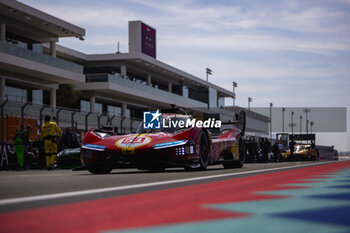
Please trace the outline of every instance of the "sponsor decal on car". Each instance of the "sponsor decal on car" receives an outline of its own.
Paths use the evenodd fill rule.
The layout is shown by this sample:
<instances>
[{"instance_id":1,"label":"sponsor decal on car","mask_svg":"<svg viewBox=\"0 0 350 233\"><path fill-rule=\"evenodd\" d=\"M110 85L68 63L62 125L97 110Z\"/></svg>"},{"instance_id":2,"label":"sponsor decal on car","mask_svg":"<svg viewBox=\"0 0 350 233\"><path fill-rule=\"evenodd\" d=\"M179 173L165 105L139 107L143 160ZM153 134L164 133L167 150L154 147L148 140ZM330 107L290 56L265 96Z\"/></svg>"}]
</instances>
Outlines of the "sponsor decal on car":
<instances>
[{"instance_id":1,"label":"sponsor decal on car","mask_svg":"<svg viewBox=\"0 0 350 233\"><path fill-rule=\"evenodd\" d=\"M120 148L135 148L140 147L149 143L150 141L151 143L151 138L147 136L128 136L130 137L125 137L120 139L117 141L116 141L115 145Z\"/></svg>"},{"instance_id":2,"label":"sponsor decal on car","mask_svg":"<svg viewBox=\"0 0 350 233\"><path fill-rule=\"evenodd\" d=\"M88 149L92 150L103 151L105 150L106 146L100 145L90 144L86 144L81 147L84 149Z\"/></svg>"},{"instance_id":3,"label":"sponsor decal on car","mask_svg":"<svg viewBox=\"0 0 350 233\"><path fill-rule=\"evenodd\" d=\"M180 141L175 141L162 143L154 145L154 149L159 149L171 147L176 146L183 145L187 143L187 140L178 140Z\"/></svg>"}]
</instances>

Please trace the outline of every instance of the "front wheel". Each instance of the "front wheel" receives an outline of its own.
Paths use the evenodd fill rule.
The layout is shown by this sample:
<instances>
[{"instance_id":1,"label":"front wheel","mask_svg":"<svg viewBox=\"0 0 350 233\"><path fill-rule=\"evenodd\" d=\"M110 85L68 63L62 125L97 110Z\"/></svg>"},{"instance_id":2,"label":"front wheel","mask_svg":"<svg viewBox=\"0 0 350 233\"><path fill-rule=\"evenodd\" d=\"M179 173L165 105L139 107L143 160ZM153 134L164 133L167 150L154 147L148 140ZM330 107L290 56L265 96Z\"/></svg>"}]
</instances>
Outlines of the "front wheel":
<instances>
[{"instance_id":1,"label":"front wheel","mask_svg":"<svg viewBox=\"0 0 350 233\"><path fill-rule=\"evenodd\" d=\"M209 150L210 146L209 145L209 141L207 135L204 131L201 131L199 138L200 138L199 143L199 162L198 167L192 168L194 167L184 167L185 171L197 171L206 170L209 163Z\"/></svg>"},{"instance_id":2,"label":"front wheel","mask_svg":"<svg viewBox=\"0 0 350 233\"><path fill-rule=\"evenodd\" d=\"M203 131L201 131L200 136L199 152L200 156L200 170L204 170L207 168L209 161L209 146L207 134Z\"/></svg>"}]
</instances>

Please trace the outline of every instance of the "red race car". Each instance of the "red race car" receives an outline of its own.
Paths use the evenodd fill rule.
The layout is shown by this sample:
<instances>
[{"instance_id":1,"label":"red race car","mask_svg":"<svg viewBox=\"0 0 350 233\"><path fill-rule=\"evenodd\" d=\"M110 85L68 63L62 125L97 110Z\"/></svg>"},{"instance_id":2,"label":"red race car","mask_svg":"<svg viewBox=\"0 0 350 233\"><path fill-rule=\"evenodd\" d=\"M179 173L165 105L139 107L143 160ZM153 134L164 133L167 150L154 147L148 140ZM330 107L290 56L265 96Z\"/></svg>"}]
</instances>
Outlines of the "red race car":
<instances>
[{"instance_id":1,"label":"red race car","mask_svg":"<svg viewBox=\"0 0 350 233\"><path fill-rule=\"evenodd\" d=\"M95 174L104 174L109 173L112 169L130 167L137 168L141 170L158 171L173 167L182 167L186 170L204 170L210 165L222 163L225 168L239 168L243 166L245 158L245 150L243 137L245 128L245 113L242 111L237 117L237 121L221 124L236 124L236 126L222 131L219 136L213 136L207 127L179 127L179 125L169 125L154 129L146 129L142 121L136 134L117 135L112 132L98 129L93 129L88 132L84 138L82 145L81 159L83 166L79 170L86 169ZM163 114L159 115L168 122L177 122L191 120L191 116L178 114Z\"/></svg>"}]
</instances>

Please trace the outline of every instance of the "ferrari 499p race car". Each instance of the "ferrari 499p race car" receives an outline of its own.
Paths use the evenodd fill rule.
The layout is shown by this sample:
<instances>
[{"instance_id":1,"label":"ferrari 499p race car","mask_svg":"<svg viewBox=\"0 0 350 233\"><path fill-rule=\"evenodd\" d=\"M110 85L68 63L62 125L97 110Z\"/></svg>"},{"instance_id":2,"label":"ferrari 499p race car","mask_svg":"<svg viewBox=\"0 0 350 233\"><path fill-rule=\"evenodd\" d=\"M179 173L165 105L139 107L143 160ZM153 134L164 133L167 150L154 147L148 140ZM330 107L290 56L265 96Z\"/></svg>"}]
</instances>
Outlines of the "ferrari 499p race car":
<instances>
[{"instance_id":1,"label":"ferrari 499p race car","mask_svg":"<svg viewBox=\"0 0 350 233\"><path fill-rule=\"evenodd\" d=\"M239 168L243 166L245 158L245 150L243 137L245 128L245 112L242 111L237 117L237 121L222 124L229 124L236 125L222 131L218 136L213 136L208 128L200 127L189 127L181 128L177 126L155 129L145 129L142 121L136 133L124 135L117 135L110 131L95 129L90 130L85 136L82 144L81 159L83 165L79 170L86 169L95 174L104 174L109 173L112 169L129 167L152 171L161 171L167 168L178 167L182 167L186 170L202 170L206 169L208 165L222 163L225 168ZM175 121L187 120L191 116L180 114L167 114L163 113L160 117Z\"/></svg>"}]
</instances>

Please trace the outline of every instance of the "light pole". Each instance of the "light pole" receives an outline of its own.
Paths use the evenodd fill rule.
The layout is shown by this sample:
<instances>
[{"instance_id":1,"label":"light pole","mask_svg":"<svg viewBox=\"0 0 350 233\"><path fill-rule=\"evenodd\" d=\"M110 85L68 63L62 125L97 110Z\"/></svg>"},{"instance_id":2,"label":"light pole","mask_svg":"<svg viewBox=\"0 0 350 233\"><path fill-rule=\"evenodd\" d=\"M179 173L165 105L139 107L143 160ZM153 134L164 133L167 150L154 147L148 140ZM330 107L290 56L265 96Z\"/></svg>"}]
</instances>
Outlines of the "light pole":
<instances>
[{"instance_id":1,"label":"light pole","mask_svg":"<svg viewBox=\"0 0 350 233\"><path fill-rule=\"evenodd\" d=\"M315 123L311 121L310 123L311 131L311 135L312 133L312 128L314 124Z\"/></svg>"},{"instance_id":2,"label":"light pole","mask_svg":"<svg viewBox=\"0 0 350 233\"><path fill-rule=\"evenodd\" d=\"M282 111L282 133L284 133L284 115L285 109L283 106Z\"/></svg>"},{"instance_id":3,"label":"light pole","mask_svg":"<svg viewBox=\"0 0 350 233\"><path fill-rule=\"evenodd\" d=\"M272 138L272 110L273 104L274 103L270 102L270 142Z\"/></svg>"},{"instance_id":4,"label":"light pole","mask_svg":"<svg viewBox=\"0 0 350 233\"><path fill-rule=\"evenodd\" d=\"M300 134L302 134L302 116L300 116Z\"/></svg>"},{"instance_id":5,"label":"light pole","mask_svg":"<svg viewBox=\"0 0 350 233\"><path fill-rule=\"evenodd\" d=\"M238 86L236 82L233 82L233 106L235 106L235 100L236 96L235 91L235 87L239 87Z\"/></svg>"},{"instance_id":6,"label":"light pole","mask_svg":"<svg viewBox=\"0 0 350 233\"><path fill-rule=\"evenodd\" d=\"M250 103L251 103L253 99L250 97L248 97L248 110L250 110Z\"/></svg>"},{"instance_id":7,"label":"light pole","mask_svg":"<svg viewBox=\"0 0 350 233\"><path fill-rule=\"evenodd\" d=\"M212 70L208 68L206 68L206 80L208 83L208 76L211 75L212 75Z\"/></svg>"},{"instance_id":8,"label":"light pole","mask_svg":"<svg viewBox=\"0 0 350 233\"><path fill-rule=\"evenodd\" d=\"M292 110L291 115L291 122L292 132L292 136L294 134L293 130L294 126L293 121L294 112Z\"/></svg>"},{"instance_id":9,"label":"light pole","mask_svg":"<svg viewBox=\"0 0 350 233\"><path fill-rule=\"evenodd\" d=\"M304 111L302 112L305 112L306 116L306 134L308 134L308 114L310 111L310 109L306 108L302 110Z\"/></svg>"}]
</instances>

